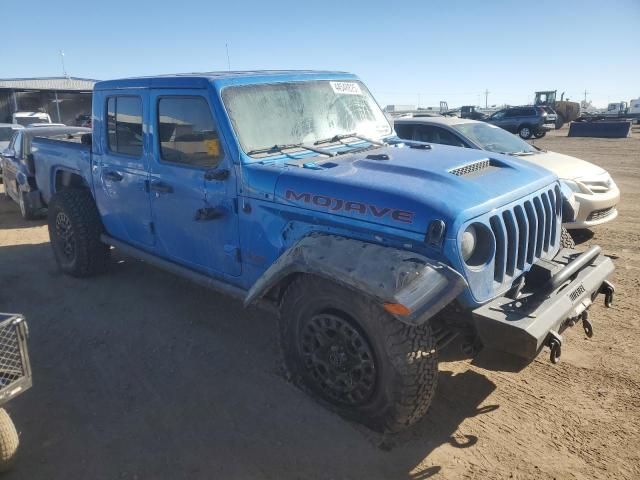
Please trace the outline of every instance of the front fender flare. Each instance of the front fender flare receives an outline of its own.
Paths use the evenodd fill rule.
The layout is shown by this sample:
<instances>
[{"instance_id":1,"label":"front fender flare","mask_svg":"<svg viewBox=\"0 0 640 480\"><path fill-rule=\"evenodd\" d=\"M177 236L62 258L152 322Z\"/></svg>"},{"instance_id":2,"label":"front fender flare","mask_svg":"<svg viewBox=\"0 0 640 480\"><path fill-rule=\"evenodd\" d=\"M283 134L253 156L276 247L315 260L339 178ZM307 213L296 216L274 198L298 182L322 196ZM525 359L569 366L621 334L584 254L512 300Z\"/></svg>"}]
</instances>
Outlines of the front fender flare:
<instances>
[{"instance_id":1,"label":"front fender flare","mask_svg":"<svg viewBox=\"0 0 640 480\"><path fill-rule=\"evenodd\" d=\"M463 277L449 266L413 252L334 235L315 233L303 238L289 248L268 268L247 293L244 303L248 306L256 302L281 281L293 273L305 273L320 276L362 293L381 303L403 304L411 312L407 315L394 315L406 324L417 325L426 321L457 297L467 285Z\"/></svg>"}]
</instances>

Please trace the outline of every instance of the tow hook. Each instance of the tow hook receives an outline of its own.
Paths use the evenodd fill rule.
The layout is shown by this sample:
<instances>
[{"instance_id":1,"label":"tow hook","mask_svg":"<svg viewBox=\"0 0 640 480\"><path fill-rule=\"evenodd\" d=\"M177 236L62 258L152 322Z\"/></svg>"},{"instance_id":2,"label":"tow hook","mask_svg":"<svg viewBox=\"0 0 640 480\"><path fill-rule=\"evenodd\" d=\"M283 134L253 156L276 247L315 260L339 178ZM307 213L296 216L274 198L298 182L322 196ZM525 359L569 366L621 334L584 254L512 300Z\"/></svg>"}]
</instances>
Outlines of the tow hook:
<instances>
[{"instance_id":1,"label":"tow hook","mask_svg":"<svg viewBox=\"0 0 640 480\"><path fill-rule=\"evenodd\" d=\"M558 363L561 355L562 338L559 334L554 331L550 331L548 340L547 345L550 349L550 359L551 363L556 364Z\"/></svg>"},{"instance_id":2,"label":"tow hook","mask_svg":"<svg viewBox=\"0 0 640 480\"><path fill-rule=\"evenodd\" d=\"M604 302L606 307L609 308L613 305L613 299L615 291L615 288L613 284L607 280L605 280L600 287L599 293L604 294L605 298Z\"/></svg>"},{"instance_id":3,"label":"tow hook","mask_svg":"<svg viewBox=\"0 0 640 480\"><path fill-rule=\"evenodd\" d=\"M582 325L585 333L588 338L591 338L593 335L593 326L591 322L589 321L588 316L588 312L585 310L582 315Z\"/></svg>"}]
</instances>

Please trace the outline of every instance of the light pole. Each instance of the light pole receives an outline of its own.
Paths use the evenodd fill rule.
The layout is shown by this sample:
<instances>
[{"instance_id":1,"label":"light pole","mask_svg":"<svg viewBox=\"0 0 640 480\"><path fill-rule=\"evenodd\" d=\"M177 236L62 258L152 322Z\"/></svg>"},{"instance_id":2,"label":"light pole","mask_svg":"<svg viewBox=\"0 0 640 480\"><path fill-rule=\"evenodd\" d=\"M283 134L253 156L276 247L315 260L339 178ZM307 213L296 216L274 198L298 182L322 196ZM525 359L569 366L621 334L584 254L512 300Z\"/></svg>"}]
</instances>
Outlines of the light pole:
<instances>
[{"instance_id":1,"label":"light pole","mask_svg":"<svg viewBox=\"0 0 640 480\"><path fill-rule=\"evenodd\" d=\"M61 60L63 76L68 78L68 76L66 70L64 58L65 55L63 50L59 50L59 52Z\"/></svg>"}]
</instances>

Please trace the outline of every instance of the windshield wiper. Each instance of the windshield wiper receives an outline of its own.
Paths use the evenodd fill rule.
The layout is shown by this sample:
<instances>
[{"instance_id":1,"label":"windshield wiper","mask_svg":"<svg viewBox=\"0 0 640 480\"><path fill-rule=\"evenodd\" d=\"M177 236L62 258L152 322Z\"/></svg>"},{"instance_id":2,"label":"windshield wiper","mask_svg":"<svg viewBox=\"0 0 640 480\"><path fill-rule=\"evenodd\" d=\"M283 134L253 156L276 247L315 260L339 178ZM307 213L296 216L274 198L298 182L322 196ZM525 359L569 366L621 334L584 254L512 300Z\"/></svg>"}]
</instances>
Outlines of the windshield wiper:
<instances>
[{"instance_id":1,"label":"windshield wiper","mask_svg":"<svg viewBox=\"0 0 640 480\"><path fill-rule=\"evenodd\" d=\"M250 150L246 155L251 155L263 153L283 153L289 155L282 151L296 148L303 149L328 156L333 157L337 155L336 153L321 148L317 148L309 145L306 145L302 143L296 144L276 144L270 147L266 147L257 149Z\"/></svg>"},{"instance_id":2,"label":"windshield wiper","mask_svg":"<svg viewBox=\"0 0 640 480\"><path fill-rule=\"evenodd\" d=\"M372 139L355 133L349 133L345 134L340 134L330 137L324 139L318 140L313 145L318 145L328 143L335 143L341 140L349 138L356 138L360 140L368 142L374 145L380 146L384 146L384 143Z\"/></svg>"},{"instance_id":3,"label":"windshield wiper","mask_svg":"<svg viewBox=\"0 0 640 480\"><path fill-rule=\"evenodd\" d=\"M514 152L510 153L510 155L519 156L523 156L532 155L538 152L532 152L520 151L518 152Z\"/></svg>"}]
</instances>

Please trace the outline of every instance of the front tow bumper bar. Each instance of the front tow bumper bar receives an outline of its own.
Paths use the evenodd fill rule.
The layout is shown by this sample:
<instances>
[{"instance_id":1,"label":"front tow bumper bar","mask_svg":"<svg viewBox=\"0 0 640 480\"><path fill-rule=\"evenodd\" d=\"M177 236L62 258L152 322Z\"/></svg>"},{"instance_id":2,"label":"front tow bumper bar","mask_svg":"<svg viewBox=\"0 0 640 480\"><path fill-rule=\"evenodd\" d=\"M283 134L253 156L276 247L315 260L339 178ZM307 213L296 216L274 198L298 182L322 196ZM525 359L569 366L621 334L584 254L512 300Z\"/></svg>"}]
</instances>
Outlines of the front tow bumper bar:
<instances>
[{"instance_id":1,"label":"front tow bumper bar","mask_svg":"<svg viewBox=\"0 0 640 480\"><path fill-rule=\"evenodd\" d=\"M505 296L497 298L473 311L475 327L484 346L488 348L499 350L529 359L534 358L545 345L551 348L551 359L554 363L559 359L562 342L561 331L581 319L586 334L590 336L593 332L593 327L587 316L587 310L598 295L602 293L605 297L605 305L610 306L613 301L614 287L607 279L615 269L611 259L601 254L600 247L595 246L584 252L568 249L562 249L553 260L544 262L525 277L525 285L516 299ZM540 274L541 269L547 273L546 277Z\"/></svg>"}]
</instances>

